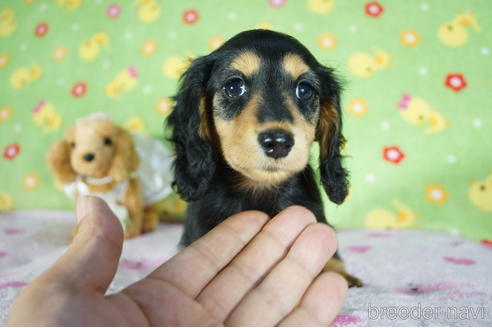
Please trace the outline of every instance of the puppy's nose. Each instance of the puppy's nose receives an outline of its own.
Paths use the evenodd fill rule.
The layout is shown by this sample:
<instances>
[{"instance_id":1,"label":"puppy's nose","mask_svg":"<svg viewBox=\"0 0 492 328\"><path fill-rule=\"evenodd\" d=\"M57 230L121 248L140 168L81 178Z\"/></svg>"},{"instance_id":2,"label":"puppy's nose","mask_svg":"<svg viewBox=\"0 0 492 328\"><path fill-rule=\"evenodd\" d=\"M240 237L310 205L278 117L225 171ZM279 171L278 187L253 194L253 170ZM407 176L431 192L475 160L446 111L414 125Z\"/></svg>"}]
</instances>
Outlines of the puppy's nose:
<instances>
[{"instance_id":1,"label":"puppy's nose","mask_svg":"<svg viewBox=\"0 0 492 328\"><path fill-rule=\"evenodd\" d=\"M269 130L259 134L258 140L266 155L275 159L282 158L287 156L294 145L294 139L292 134L286 131L282 130Z\"/></svg>"},{"instance_id":2,"label":"puppy's nose","mask_svg":"<svg viewBox=\"0 0 492 328\"><path fill-rule=\"evenodd\" d=\"M92 153L88 153L84 155L83 158L84 160L88 162L92 161L95 157L96 156Z\"/></svg>"}]
</instances>

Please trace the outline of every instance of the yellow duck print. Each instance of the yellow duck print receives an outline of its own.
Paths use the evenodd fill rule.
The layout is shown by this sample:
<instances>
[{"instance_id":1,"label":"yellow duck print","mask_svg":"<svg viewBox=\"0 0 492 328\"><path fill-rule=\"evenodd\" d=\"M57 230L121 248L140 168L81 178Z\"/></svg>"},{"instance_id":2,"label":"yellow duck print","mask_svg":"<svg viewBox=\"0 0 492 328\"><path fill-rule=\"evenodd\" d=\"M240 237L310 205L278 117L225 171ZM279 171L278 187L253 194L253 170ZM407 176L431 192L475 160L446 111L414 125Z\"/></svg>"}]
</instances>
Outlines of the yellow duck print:
<instances>
[{"instance_id":1,"label":"yellow duck print","mask_svg":"<svg viewBox=\"0 0 492 328\"><path fill-rule=\"evenodd\" d=\"M330 12L333 8L335 4L335 0L309 0L308 3L308 8L313 12L317 14L324 14Z\"/></svg>"},{"instance_id":2,"label":"yellow duck print","mask_svg":"<svg viewBox=\"0 0 492 328\"><path fill-rule=\"evenodd\" d=\"M131 131L132 132L138 133L146 135L147 133L144 126L144 122L142 118L139 116L134 116L130 118L125 122L124 127Z\"/></svg>"},{"instance_id":3,"label":"yellow duck print","mask_svg":"<svg viewBox=\"0 0 492 328\"><path fill-rule=\"evenodd\" d=\"M162 69L163 75L170 79L174 80L178 80L182 73L186 72L185 71L189 66L191 62L191 60L186 60L176 56L175 56L168 58L164 63L162 67ZM189 57L192 58L192 56Z\"/></svg>"},{"instance_id":4,"label":"yellow duck print","mask_svg":"<svg viewBox=\"0 0 492 328\"><path fill-rule=\"evenodd\" d=\"M428 127L424 134L431 134L442 131L444 129L450 126L450 122L446 119L437 111L431 108L429 104L421 98L414 97L404 93L398 105L402 118L409 123L419 126L428 125Z\"/></svg>"},{"instance_id":5,"label":"yellow duck print","mask_svg":"<svg viewBox=\"0 0 492 328\"><path fill-rule=\"evenodd\" d=\"M156 0L138 0L137 2L138 8L137 15L140 21L141 21L145 23L150 23L155 21L160 16L161 8L156 2Z\"/></svg>"},{"instance_id":6,"label":"yellow duck print","mask_svg":"<svg viewBox=\"0 0 492 328\"><path fill-rule=\"evenodd\" d=\"M75 10L80 6L83 1L84 0L57 0L58 4L67 10Z\"/></svg>"},{"instance_id":7,"label":"yellow duck print","mask_svg":"<svg viewBox=\"0 0 492 328\"><path fill-rule=\"evenodd\" d=\"M108 84L105 89L105 93L108 97L115 98L119 97L123 93L127 92L135 87L138 81L138 72L134 66L128 68L123 70L110 82Z\"/></svg>"},{"instance_id":8,"label":"yellow duck print","mask_svg":"<svg viewBox=\"0 0 492 328\"><path fill-rule=\"evenodd\" d=\"M439 26L438 33L438 37L444 45L451 47L457 47L461 46L467 42L469 36L468 27L472 27L476 32L480 32L481 30L473 13L459 13L453 21L444 23Z\"/></svg>"},{"instance_id":9,"label":"yellow duck print","mask_svg":"<svg viewBox=\"0 0 492 328\"><path fill-rule=\"evenodd\" d=\"M375 209L368 213L365 219L365 227L372 229L397 229L413 227L415 226L415 220L419 215L406 206L394 200L393 205L396 209L396 213L392 211L382 208Z\"/></svg>"},{"instance_id":10,"label":"yellow duck print","mask_svg":"<svg viewBox=\"0 0 492 328\"><path fill-rule=\"evenodd\" d=\"M105 32L99 32L93 36L89 39L82 42L79 48L79 55L83 60L88 61L93 60L98 57L100 51L103 46L107 47L109 40L109 35Z\"/></svg>"},{"instance_id":11,"label":"yellow duck print","mask_svg":"<svg viewBox=\"0 0 492 328\"><path fill-rule=\"evenodd\" d=\"M7 37L11 35L15 30L17 26L17 22L15 18L13 9L9 8L3 9L5 10L0 11L0 37Z\"/></svg>"},{"instance_id":12,"label":"yellow duck print","mask_svg":"<svg viewBox=\"0 0 492 328\"><path fill-rule=\"evenodd\" d=\"M43 132L51 132L55 130L60 127L63 122L62 118L53 105L43 100L41 100L33 110L33 120L35 124L43 128Z\"/></svg>"},{"instance_id":13,"label":"yellow duck print","mask_svg":"<svg viewBox=\"0 0 492 328\"><path fill-rule=\"evenodd\" d=\"M487 177L486 181L473 181L469 188L469 197L471 201L475 206L484 211L492 212L492 174Z\"/></svg>"},{"instance_id":14,"label":"yellow duck print","mask_svg":"<svg viewBox=\"0 0 492 328\"><path fill-rule=\"evenodd\" d=\"M13 201L11 196L5 192L1 190L0 191L0 211L4 211L11 210L12 208Z\"/></svg>"},{"instance_id":15,"label":"yellow duck print","mask_svg":"<svg viewBox=\"0 0 492 328\"><path fill-rule=\"evenodd\" d=\"M34 64L30 67L27 66L18 68L11 74L10 83L13 89L22 89L28 84L40 78L42 74L42 69L38 64Z\"/></svg>"},{"instance_id":16,"label":"yellow duck print","mask_svg":"<svg viewBox=\"0 0 492 328\"><path fill-rule=\"evenodd\" d=\"M374 47L374 55L367 53L357 53L353 55L349 58L348 66L350 71L355 75L364 78L371 78L374 74L376 70L385 69L389 67L391 61L391 57L387 53L380 49Z\"/></svg>"},{"instance_id":17,"label":"yellow duck print","mask_svg":"<svg viewBox=\"0 0 492 328\"><path fill-rule=\"evenodd\" d=\"M0 69L6 66L9 62L10 58L9 54L5 53L0 53Z\"/></svg>"}]
</instances>

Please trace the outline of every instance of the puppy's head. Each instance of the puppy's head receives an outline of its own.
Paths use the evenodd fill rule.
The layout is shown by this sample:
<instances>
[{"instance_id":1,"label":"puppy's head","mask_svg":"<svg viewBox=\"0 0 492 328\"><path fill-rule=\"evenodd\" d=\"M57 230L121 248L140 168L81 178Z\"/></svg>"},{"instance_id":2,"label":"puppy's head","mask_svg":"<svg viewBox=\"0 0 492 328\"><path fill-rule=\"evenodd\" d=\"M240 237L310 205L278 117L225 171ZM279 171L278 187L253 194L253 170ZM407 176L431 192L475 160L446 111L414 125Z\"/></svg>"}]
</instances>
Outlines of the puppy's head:
<instances>
[{"instance_id":1,"label":"puppy's head","mask_svg":"<svg viewBox=\"0 0 492 328\"><path fill-rule=\"evenodd\" d=\"M341 134L341 117L339 101L340 88L331 70L319 64L306 48L292 37L280 33L263 30L255 30L240 33L211 54L194 60L182 79L181 87L176 98L176 105L168 120L173 129L172 139L176 147L175 177L178 190L186 200L197 200L208 190L210 182L216 172L216 162L221 158L242 177L240 185L247 188L269 188L280 184L305 168L309 160L310 146L316 139L320 145L320 166L321 178L330 199L341 204L347 193L346 171L341 166L340 150L344 140Z\"/></svg>"},{"instance_id":2,"label":"puppy's head","mask_svg":"<svg viewBox=\"0 0 492 328\"><path fill-rule=\"evenodd\" d=\"M94 178L101 178L107 176L111 176L115 181L119 181L125 178L138 167L139 159L136 153L132 137L126 130L113 123L109 118L98 116L94 116L80 120L74 127L67 131L65 141L71 149L69 161L73 169L77 174Z\"/></svg>"}]
</instances>

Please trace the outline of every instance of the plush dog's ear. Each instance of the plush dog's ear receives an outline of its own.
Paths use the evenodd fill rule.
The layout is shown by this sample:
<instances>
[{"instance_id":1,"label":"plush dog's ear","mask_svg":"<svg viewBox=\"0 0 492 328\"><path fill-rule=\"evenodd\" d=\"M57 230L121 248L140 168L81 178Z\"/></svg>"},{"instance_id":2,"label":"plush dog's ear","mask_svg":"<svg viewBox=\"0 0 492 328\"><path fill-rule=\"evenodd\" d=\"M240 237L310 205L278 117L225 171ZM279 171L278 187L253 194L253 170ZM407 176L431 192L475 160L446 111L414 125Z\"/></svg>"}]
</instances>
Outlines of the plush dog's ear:
<instances>
[{"instance_id":1,"label":"plush dog's ear","mask_svg":"<svg viewBox=\"0 0 492 328\"><path fill-rule=\"evenodd\" d=\"M57 180L63 184L66 184L74 182L76 178L76 173L72 168L70 159L71 151L72 147L69 140L73 136L74 132L73 127L67 131L65 139L55 142L49 149L46 155L46 160L48 164L49 169L53 172Z\"/></svg>"},{"instance_id":2,"label":"plush dog's ear","mask_svg":"<svg viewBox=\"0 0 492 328\"><path fill-rule=\"evenodd\" d=\"M318 71L318 75L321 79L322 89L320 96L320 112L316 132L316 139L318 140L320 148L320 171L321 181L330 200L337 204L341 204L346 198L348 191L348 186L347 171L343 168L341 151L345 143L345 139L342 134L342 114L340 106L340 95L341 87L331 69L321 66Z\"/></svg>"},{"instance_id":3,"label":"plush dog's ear","mask_svg":"<svg viewBox=\"0 0 492 328\"><path fill-rule=\"evenodd\" d=\"M206 85L211 73L214 61L210 55L195 59L181 78L181 84L175 99L176 103L172 112L168 118L168 126L172 129L171 140L175 146L176 158L174 162L174 185L183 199L190 201L200 199L208 190L212 179L215 173L215 160L211 144L211 132L210 113L207 109L207 102L205 94Z\"/></svg>"},{"instance_id":4,"label":"plush dog's ear","mask_svg":"<svg viewBox=\"0 0 492 328\"><path fill-rule=\"evenodd\" d=\"M140 162L140 159L136 151L134 143L133 138L129 132L122 128L118 127L117 129L118 131L112 140L114 149L114 155L112 163L108 173L115 181L120 181L127 178L129 175L137 169Z\"/></svg>"}]
</instances>

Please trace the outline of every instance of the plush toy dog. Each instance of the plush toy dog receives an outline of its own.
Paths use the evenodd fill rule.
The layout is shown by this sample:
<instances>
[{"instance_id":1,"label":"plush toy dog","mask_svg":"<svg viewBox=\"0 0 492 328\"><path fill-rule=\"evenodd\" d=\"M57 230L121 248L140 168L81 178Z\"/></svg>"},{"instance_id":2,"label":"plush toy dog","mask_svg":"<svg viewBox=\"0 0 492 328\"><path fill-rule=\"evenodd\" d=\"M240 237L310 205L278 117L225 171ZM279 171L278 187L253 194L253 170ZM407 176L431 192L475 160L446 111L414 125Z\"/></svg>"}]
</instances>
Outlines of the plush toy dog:
<instances>
[{"instance_id":1,"label":"plush toy dog","mask_svg":"<svg viewBox=\"0 0 492 328\"><path fill-rule=\"evenodd\" d=\"M316 140L319 144L319 164L320 180L330 200L338 204L344 201L348 191L347 173L342 164L341 150L344 144L340 103L340 88L332 69L321 65L305 47L292 37L276 32L264 30L253 30L238 34L212 53L194 60L184 75L176 99L176 104L168 120L173 130L171 138L176 148L175 183L178 193L189 203L182 244L189 245L230 215L247 210L261 210L272 217L290 205L301 205L312 211L319 222L326 222L321 196L315 173L309 164L311 144ZM363 282L346 272L340 259L336 253L326 266L327 270L337 271L345 277L351 286L361 286Z\"/></svg>"},{"instance_id":2,"label":"plush toy dog","mask_svg":"<svg viewBox=\"0 0 492 328\"><path fill-rule=\"evenodd\" d=\"M133 135L121 127L112 122L110 118L102 114L93 114L86 118L78 120L76 124L67 131L64 139L53 144L47 154L48 165L54 174L57 180L63 184L65 193L72 198L82 195L93 195L104 199L122 223L127 238L136 236L142 233L155 230L157 226L161 208L160 203L171 191L170 182L172 175L171 169L172 159L169 152L162 143L152 138L137 134Z\"/></svg>"}]
</instances>

